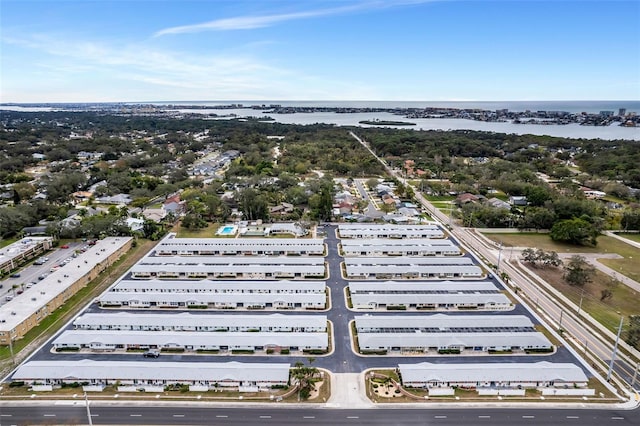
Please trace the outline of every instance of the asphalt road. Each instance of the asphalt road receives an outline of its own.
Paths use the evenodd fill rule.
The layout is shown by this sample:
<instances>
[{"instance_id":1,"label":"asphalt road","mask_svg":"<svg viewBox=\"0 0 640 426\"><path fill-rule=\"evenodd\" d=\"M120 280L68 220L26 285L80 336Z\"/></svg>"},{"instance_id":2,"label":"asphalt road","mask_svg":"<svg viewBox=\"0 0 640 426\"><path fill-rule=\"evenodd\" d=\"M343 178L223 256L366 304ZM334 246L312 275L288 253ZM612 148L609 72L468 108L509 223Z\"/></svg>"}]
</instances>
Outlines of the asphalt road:
<instances>
[{"instance_id":1,"label":"asphalt road","mask_svg":"<svg viewBox=\"0 0 640 426\"><path fill-rule=\"evenodd\" d=\"M487 409L469 408L447 409L399 409L335 410L316 408L298 408L244 407L232 408L171 406L167 407L131 406L91 406L90 411L93 425L293 425L333 426L352 425L384 426L401 425L489 425L494 426L539 425L551 426L560 425L599 426L610 425L640 425L640 412L619 410L543 409ZM4 425L75 425L88 424L86 407L81 400L74 406L0 407L0 422Z\"/></svg>"}]
</instances>

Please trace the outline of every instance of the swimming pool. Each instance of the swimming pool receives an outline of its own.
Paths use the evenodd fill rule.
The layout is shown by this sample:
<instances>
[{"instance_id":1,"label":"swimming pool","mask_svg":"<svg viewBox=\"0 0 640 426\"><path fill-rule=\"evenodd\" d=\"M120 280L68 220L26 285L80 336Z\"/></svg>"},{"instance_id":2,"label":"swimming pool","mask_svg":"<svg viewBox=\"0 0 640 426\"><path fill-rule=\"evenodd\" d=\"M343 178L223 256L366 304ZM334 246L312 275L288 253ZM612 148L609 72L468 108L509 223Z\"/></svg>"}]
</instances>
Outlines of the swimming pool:
<instances>
[{"instance_id":1,"label":"swimming pool","mask_svg":"<svg viewBox=\"0 0 640 426\"><path fill-rule=\"evenodd\" d=\"M217 230L216 234L219 235L224 236L235 235L237 231L237 226L233 225L226 225L222 227Z\"/></svg>"}]
</instances>

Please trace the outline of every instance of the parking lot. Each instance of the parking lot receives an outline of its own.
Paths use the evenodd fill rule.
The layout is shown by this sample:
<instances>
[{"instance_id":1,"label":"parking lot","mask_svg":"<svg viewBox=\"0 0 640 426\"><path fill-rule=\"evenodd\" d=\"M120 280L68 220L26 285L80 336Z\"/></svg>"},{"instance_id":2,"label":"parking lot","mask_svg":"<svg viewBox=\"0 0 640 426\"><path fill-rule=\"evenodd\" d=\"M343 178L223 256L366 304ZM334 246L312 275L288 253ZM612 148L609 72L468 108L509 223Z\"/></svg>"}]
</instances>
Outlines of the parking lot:
<instances>
[{"instance_id":1,"label":"parking lot","mask_svg":"<svg viewBox=\"0 0 640 426\"><path fill-rule=\"evenodd\" d=\"M81 242L67 243L68 249L57 248L35 259L48 258L48 260L39 266L33 262L17 271L10 276L0 281L0 307L7 302L7 296L12 296L19 297L23 289L32 286L37 286L40 281L39 277L43 277L49 274L53 268L64 268L63 262L68 258L72 257L76 250L80 249L87 244Z\"/></svg>"}]
</instances>

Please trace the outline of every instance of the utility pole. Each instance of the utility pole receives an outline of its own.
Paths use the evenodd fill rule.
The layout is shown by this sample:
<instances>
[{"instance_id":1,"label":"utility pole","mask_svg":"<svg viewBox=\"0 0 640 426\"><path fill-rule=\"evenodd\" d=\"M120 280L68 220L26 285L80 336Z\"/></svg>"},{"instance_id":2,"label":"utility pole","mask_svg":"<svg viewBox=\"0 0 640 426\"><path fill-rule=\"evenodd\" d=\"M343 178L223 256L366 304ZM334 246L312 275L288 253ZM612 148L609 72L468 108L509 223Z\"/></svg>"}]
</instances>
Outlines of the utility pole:
<instances>
[{"instance_id":1,"label":"utility pole","mask_svg":"<svg viewBox=\"0 0 640 426\"><path fill-rule=\"evenodd\" d=\"M85 390L84 395L85 399L88 422L89 426L93 426L92 421L89 404L88 397L86 392Z\"/></svg>"},{"instance_id":2,"label":"utility pole","mask_svg":"<svg viewBox=\"0 0 640 426\"><path fill-rule=\"evenodd\" d=\"M15 365L16 364L15 359L12 342L13 340L13 338L11 334L11 331L9 331L9 347L12 365Z\"/></svg>"},{"instance_id":3,"label":"utility pole","mask_svg":"<svg viewBox=\"0 0 640 426\"><path fill-rule=\"evenodd\" d=\"M608 382L611 378L611 377L616 356L619 340L621 334L624 318L625 317L621 315L620 322L613 350L612 356L609 367L606 379Z\"/></svg>"},{"instance_id":4,"label":"utility pole","mask_svg":"<svg viewBox=\"0 0 640 426\"><path fill-rule=\"evenodd\" d=\"M579 305L577 312L577 313L578 318L580 316L581 308L583 300L584 292L584 288L583 286L581 293L581 295Z\"/></svg>"},{"instance_id":5,"label":"utility pole","mask_svg":"<svg viewBox=\"0 0 640 426\"><path fill-rule=\"evenodd\" d=\"M563 312L565 312L561 309L559 321L558 328L560 332L562 329L562 324Z\"/></svg>"},{"instance_id":6,"label":"utility pole","mask_svg":"<svg viewBox=\"0 0 640 426\"><path fill-rule=\"evenodd\" d=\"M499 247L499 251L498 255L497 264L496 270L499 272L501 260L502 246L502 242L500 242Z\"/></svg>"}]
</instances>

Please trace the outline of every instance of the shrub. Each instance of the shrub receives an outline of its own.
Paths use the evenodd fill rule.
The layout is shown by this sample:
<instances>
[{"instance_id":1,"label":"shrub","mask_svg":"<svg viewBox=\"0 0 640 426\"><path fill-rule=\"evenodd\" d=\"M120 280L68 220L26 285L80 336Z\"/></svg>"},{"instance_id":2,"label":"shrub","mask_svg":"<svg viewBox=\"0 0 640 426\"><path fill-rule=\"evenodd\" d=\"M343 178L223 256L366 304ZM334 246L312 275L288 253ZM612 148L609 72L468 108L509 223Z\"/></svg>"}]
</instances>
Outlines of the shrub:
<instances>
[{"instance_id":1,"label":"shrub","mask_svg":"<svg viewBox=\"0 0 640 426\"><path fill-rule=\"evenodd\" d=\"M290 353L290 349L287 349L285 348L280 350L280 354L285 355L291 354Z\"/></svg>"},{"instance_id":2,"label":"shrub","mask_svg":"<svg viewBox=\"0 0 640 426\"><path fill-rule=\"evenodd\" d=\"M17 387L19 387L24 386L25 382L23 381L12 381L9 385L10 388Z\"/></svg>"},{"instance_id":3,"label":"shrub","mask_svg":"<svg viewBox=\"0 0 640 426\"><path fill-rule=\"evenodd\" d=\"M181 353L185 352L185 348L161 348L161 352L174 353Z\"/></svg>"},{"instance_id":4,"label":"shrub","mask_svg":"<svg viewBox=\"0 0 640 426\"><path fill-rule=\"evenodd\" d=\"M253 350L235 349L233 351L232 349L232 354L253 354L256 352Z\"/></svg>"},{"instance_id":5,"label":"shrub","mask_svg":"<svg viewBox=\"0 0 640 426\"><path fill-rule=\"evenodd\" d=\"M58 347L57 349L56 347L56 352L76 352L80 350L80 348L78 347Z\"/></svg>"},{"instance_id":6,"label":"shrub","mask_svg":"<svg viewBox=\"0 0 640 426\"><path fill-rule=\"evenodd\" d=\"M304 348L303 353L307 354L316 355L321 355L326 353L326 351L321 349L305 349Z\"/></svg>"},{"instance_id":7,"label":"shrub","mask_svg":"<svg viewBox=\"0 0 640 426\"><path fill-rule=\"evenodd\" d=\"M285 390L289 388L289 386L285 384L286 385L273 385L272 384L271 389L281 389Z\"/></svg>"},{"instance_id":8,"label":"shrub","mask_svg":"<svg viewBox=\"0 0 640 426\"><path fill-rule=\"evenodd\" d=\"M403 310L403 311L407 309L405 305L389 305L385 308L388 310Z\"/></svg>"},{"instance_id":9,"label":"shrub","mask_svg":"<svg viewBox=\"0 0 640 426\"><path fill-rule=\"evenodd\" d=\"M445 348L443 349L439 349L438 352L440 354L460 354L460 349L456 348Z\"/></svg>"},{"instance_id":10,"label":"shrub","mask_svg":"<svg viewBox=\"0 0 640 426\"><path fill-rule=\"evenodd\" d=\"M533 348L531 349L527 349L526 348L525 353L529 354L532 353L549 353L553 352L553 348Z\"/></svg>"}]
</instances>

